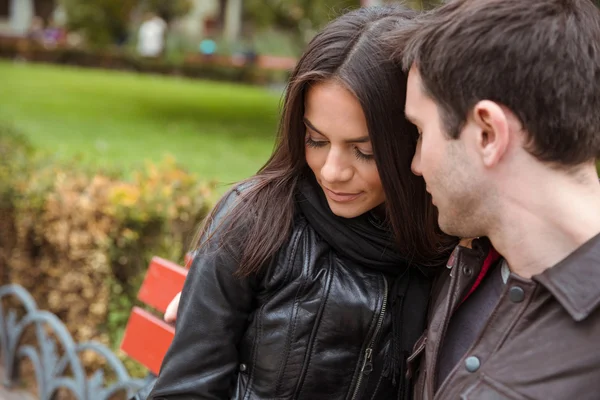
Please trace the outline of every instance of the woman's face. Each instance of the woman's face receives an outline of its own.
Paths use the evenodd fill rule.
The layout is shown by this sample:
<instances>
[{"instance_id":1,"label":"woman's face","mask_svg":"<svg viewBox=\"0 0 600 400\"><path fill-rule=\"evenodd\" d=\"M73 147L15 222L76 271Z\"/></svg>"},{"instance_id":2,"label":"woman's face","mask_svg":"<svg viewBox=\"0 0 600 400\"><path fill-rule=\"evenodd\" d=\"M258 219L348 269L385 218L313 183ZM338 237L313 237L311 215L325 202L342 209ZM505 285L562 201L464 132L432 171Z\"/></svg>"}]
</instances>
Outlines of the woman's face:
<instances>
[{"instance_id":1,"label":"woman's face","mask_svg":"<svg viewBox=\"0 0 600 400\"><path fill-rule=\"evenodd\" d=\"M306 129L305 139L306 161L326 196L329 205L333 213L341 217L348 218L356 217L384 203L385 195L374 158L365 116L358 100L337 81L332 80L314 84L306 91L304 122Z\"/></svg>"}]
</instances>

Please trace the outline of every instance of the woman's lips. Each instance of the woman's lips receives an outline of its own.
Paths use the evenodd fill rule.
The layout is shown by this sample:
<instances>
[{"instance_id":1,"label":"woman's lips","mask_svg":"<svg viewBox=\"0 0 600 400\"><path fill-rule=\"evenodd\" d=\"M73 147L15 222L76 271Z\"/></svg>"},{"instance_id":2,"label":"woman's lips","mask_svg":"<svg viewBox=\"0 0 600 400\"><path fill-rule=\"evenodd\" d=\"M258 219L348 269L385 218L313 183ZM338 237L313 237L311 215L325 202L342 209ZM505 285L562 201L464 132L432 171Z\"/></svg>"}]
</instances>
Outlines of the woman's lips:
<instances>
[{"instance_id":1,"label":"woman's lips","mask_svg":"<svg viewBox=\"0 0 600 400\"><path fill-rule=\"evenodd\" d=\"M354 193L349 193L335 192L325 187L324 186L325 192L327 197L332 200L340 203L349 202L354 200L361 196L364 192Z\"/></svg>"}]
</instances>

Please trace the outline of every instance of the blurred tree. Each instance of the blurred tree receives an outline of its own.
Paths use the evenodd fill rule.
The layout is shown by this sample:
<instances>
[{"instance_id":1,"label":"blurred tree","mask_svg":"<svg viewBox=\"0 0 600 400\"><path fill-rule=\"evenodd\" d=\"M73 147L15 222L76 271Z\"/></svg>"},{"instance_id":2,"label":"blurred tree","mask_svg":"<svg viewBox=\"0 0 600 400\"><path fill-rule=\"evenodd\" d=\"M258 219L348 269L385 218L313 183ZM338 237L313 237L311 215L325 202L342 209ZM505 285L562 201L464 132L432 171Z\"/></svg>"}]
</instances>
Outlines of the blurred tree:
<instances>
[{"instance_id":1,"label":"blurred tree","mask_svg":"<svg viewBox=\"0 0 600 400\"><path fill-rule=\"evenodd\" d=\"M188 14L192 9L192 2L189 0L144 0L142 3L143 10L156 13L168 23L177 18Z\"/></svg>"},{"instance_id":2,"label":"blurred tree","mask_svg":"<svg viewBox=\"0 0 600 400\"><path fill-rule=\"evenodd\" d=\"M189 0L60 0L66 12L69 29L81 32L85 36L88 43L94 47L106 47L111 45L124 43L127 38L130 27L130 18L134 10L139 7L140 10L154 12L161 16L167 23L173 19L186 14L191 10L192 5Z\"/></svg>"},{"instance_id":3,"label":"blurred tree","mask_svg":"<svg viewBox=\"0 0 600 400\"><path fill-rule=\"evenodd\" d=\"M294 34L297 44L302 48L314 34L332 19L347 11L368 3L396 3L400 1L381 0L377 1L353 0L244 0L244 18L258 29L265 28L273 28L285 30ZM399 2L404 3L415 9L430 9L442 3L444 0L410 0Z\"/></svg>"},{"instance_id":4,"label":"blurred tree","mask_svg":"<svg viewBox=\"0 0 600 400\"><path fill-rule=\"evenodd\" d=\"M244 18L259 29L268 27L285 30L294 34L296 40L301 47L326 23L346 11L360 7L360 0L245 0L244 5Z\"/></svg>"},{"instance_id":5,"label":"blurred tree","mask_svg":"<svg viewBox=\"0 0 600 400\"><path fill-rule=\"evenodd\" d=\"M84 35L88 43L94 47L104 47L116 44L121 44L126 40L129 29L129 21L131 13L137 4L139 0L60 0L64 8L67 18L67 25L70 30L78 31Z\"/></svg>"}]
</instances>

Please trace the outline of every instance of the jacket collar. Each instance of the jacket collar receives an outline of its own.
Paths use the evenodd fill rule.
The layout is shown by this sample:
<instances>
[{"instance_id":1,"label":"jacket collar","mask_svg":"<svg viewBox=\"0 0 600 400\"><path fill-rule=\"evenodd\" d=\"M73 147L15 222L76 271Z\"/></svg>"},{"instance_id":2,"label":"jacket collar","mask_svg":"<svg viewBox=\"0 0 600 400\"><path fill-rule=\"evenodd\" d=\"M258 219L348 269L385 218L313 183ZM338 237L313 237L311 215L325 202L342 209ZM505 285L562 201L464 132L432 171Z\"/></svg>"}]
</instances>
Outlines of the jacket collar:
<instances>
[{"instance_id":1,"label":"jacket collar","mask_svg":"<svg viewBox=\"0 0 600 400\"><path fill-rule=\"evenodd\" d=\"M576 321L581 321L587 318L600 304L600 233L580 247L555 266L532 278L544 286L550 292L572 317Z\"/></svg>"}]
</instances>

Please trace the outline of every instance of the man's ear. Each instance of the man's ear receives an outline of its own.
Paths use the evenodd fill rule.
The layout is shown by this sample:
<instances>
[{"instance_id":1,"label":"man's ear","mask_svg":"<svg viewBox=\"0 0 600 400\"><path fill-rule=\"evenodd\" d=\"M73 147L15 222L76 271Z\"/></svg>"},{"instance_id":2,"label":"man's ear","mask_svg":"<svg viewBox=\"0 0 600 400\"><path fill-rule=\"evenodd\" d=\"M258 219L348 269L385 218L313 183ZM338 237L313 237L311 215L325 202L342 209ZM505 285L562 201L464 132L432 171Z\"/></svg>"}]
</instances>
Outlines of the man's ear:
<instances>
[{"instance_id":1,"label":"man's ear","mask_svg":"<svg viewBox=\"0 0 600 400\"><path fill-rule=\"evenodd\" d=\"M480 154L483 164L487 167L492 167L497 164L506 152L508 148L510 137L509 124L508 117L505 110L495 102L487 100L483 100L474 105L471 115L472 121L479 127L477 136L476 151Z\"/></svg>"}]
</instances>

